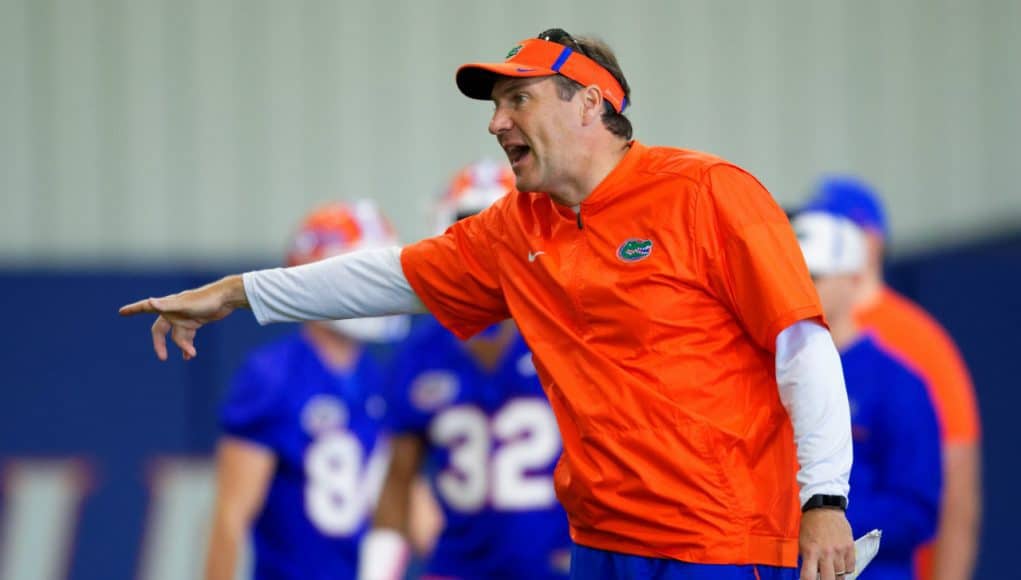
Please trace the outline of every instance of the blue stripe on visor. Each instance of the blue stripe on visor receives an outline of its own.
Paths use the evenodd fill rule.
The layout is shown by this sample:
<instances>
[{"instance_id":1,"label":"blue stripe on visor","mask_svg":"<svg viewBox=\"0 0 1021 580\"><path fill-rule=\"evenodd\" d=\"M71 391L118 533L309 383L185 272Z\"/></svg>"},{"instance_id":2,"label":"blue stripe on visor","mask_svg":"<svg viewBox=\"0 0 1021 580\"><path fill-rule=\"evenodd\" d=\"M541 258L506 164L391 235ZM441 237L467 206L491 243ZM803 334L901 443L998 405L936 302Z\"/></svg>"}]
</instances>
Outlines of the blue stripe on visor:
<instances>
[{"instance_id":1,"label":"blue stripe on visor","mask_svg":"<svg viewBox=\"0 0 1021 580\"><path fill-rule=\"evenodd\" d=\"M564 65L570 56L574 51L569 47L564 47L563 51L560 54L556 60L550 68L555 72L559 72L560 68Z\"/></svg>"}]
</instances>

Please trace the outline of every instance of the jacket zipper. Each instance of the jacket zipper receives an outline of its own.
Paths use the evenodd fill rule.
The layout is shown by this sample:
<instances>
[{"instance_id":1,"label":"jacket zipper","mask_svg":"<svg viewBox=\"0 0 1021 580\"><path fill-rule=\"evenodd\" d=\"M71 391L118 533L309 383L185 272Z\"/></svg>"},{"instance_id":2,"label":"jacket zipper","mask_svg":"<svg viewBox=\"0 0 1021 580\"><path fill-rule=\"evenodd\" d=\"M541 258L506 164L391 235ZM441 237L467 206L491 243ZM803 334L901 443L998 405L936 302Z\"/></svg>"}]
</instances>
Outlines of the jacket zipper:
<instances>
[{"instance_id":1,"label":"jacket zipper","mask_svg":"<svg viewBox=\"0 0 1021 580\"><path fill-rule=\"evenodd\" d=\"M582 289L581 284L583 279L582 266L586 257L582 255L587 252L587 243L585 237L583 222L581 216L580 204L575 211L576 217L576 224L580 234L573 242L574 246L572 270L572 277L569 294L574 305L575 311L576 329L583 338L587 338L590 333L587 318L584 312L581 300Z\"/></svg>"}]
</instances>

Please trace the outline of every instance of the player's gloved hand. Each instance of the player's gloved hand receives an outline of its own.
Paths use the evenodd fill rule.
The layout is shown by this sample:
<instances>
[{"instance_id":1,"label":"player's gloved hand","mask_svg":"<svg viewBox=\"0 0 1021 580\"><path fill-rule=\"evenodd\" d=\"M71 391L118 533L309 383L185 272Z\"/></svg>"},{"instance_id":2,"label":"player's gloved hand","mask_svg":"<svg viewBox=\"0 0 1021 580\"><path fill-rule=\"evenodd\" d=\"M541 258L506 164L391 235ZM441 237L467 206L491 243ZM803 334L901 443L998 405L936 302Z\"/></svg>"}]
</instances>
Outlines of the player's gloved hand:
<instances>
[{"instance_id":1,"label":"player's gloved hand","mask_svg":"<svg viewBox=\"0 0 1021 580\"><path fill-rule=\"evenodd\" d=\"M844 512L838 509L818 508L808 510L802 514L799 543L799 549L802 560L800 580L841 580L845 575L854 571L855 553L852 532Z\"/></svg>"},{"instance_id":2,"label":"player's gloved hand","mask_svg":"<svg viewBox=\"0 0 1021 580\"><path fill-rule=\"evenodd\" d=\"M183 358L188 361L198 355L194 345L194 338L197 331L204 324L222 319L238 307L247 307L248 303L241 276L233 275L198 288L159 298L149 298L122 307L119 312L123 317L145 313L154 313L159 315L151 330L154 350L160 360L166 360L168 355L166 341L168 331L174 343L182 350Z\"/></svg>"}]
</instances>

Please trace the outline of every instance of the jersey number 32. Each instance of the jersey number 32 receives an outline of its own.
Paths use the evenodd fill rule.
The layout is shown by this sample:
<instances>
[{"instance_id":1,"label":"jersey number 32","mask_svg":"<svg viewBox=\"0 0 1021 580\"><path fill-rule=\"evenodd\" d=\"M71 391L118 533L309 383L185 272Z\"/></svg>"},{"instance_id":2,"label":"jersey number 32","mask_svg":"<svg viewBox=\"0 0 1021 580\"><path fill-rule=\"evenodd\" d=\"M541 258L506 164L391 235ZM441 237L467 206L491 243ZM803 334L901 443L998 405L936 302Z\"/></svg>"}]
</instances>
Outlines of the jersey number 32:
<instances>
[{"instance_id":1,"label":"jersey number 32","mask_svg":"<svg viewBox=\"0 0 1021 580\"><path fill-rule=\"evenodd\" d=\"M560 453L561 443L554 416L548 404L540 399L521 398L510 401L490 418L475 406L460 406L451 408L438 415L430 427L430 439L435 444L449 449L449 466L438 474L436 483L439 493L451 508L461 512L476 512L489 504L494 510L526 510L547 508L556 502L550 467Z\"/></svg>"}]
</instances>

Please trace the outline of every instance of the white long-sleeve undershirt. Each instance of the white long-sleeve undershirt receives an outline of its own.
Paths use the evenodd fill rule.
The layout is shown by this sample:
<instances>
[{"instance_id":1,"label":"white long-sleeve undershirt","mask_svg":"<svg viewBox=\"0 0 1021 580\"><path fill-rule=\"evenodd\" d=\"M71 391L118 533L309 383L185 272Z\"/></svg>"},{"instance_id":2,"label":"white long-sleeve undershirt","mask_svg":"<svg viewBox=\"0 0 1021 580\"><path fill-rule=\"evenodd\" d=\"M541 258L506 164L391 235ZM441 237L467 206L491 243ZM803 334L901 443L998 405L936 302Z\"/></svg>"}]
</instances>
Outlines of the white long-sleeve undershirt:
<instances>
[{"instance_id":1,"label":"white long-sleeve undershirt","mask_svg":"<svg viewBox=\"0 0 1021 580\"><path fill-rule=\"evenodd\" d=\"M849 407L840 358L829 332L817 323L809 321L800 321L783 330L777 337L775 358L777 383L781 400L793 424L798 461L800 466L797 477L802 505L813 495L819 494L848 496L849 479L852 462L852 443Z\"/></svg>"},{"instance_id":2,"label":"white long-sleeve undershirt","mask_svg":"<svg viewBox=\"0 0 1021 580\"><path fill-rule=\"evenodd\" d=\"M298 322L314 320L332 320L400 314L424 313L426 309L412 289L405 276L400 261L400 247L392 247L351 252L301 266L264 270L246 273L242 276L247 298L257 321L263 325L276 322Z\"/></svg>"},{"instance_id":3,"label":"white long-sleeve undershirt","mask_svg":"<svg viewBox=\"0 0 1021 580\"><path fill-rule=\"evenodd\" d=\"M852 456L849 408L839 356L828 331L814 322L800 321L783 330L776 339L775 369L780 398L792 422L800 467L797 477L802 505L813 494L847 495ZM353 252L302 266L249 272L243 275L246 295L259 324L276 322L339 319L425 312L425 308L405 277L400 261L400 247Z\"/></svg>"}]
</instances>

